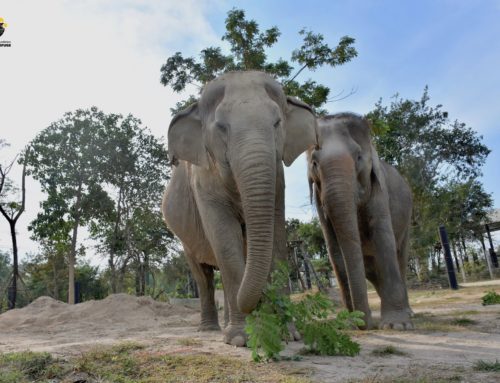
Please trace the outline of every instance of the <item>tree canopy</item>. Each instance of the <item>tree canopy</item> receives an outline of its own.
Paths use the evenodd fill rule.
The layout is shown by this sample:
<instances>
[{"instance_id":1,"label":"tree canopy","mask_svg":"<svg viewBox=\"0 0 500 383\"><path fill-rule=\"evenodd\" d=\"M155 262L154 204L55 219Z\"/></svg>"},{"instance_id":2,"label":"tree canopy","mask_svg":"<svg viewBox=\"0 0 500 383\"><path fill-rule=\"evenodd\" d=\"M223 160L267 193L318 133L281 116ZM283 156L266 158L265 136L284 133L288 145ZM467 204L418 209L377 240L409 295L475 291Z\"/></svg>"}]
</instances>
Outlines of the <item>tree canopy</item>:
<instances>
[{"instance_id":1,"label":"tree canopy","mask_svg":"<svg viewBox=\"0 0 500 383\"><path fill-rule=\"evenodd\" d=\"M451 120L442 105L431 106L427 86L420 100L403 99L397 94L388 106L384 106L381 100L375 105L375 109L368 113L367 117L372 123L374 138L378 153L381 158L396 167L409 183L413 194L412 253L422 260L432 251L437 241L437 227L441 224L446 224L453 240L470 233L470 228L484 222L492 203L491 196L485 192L479 179L482 168L490 151L482 141L482 137L470 127L456 120Z\"/></svg>"},{"instance_id":2,"label":"tree canopy","mask_svg":"<svg viewBox=\"0 0 500 383\"><path fill-rule=\"evenodd\" d=\"M332 48L324 40L324 35L303 29L299 33L303 39L302 45L291 53L291 62L298 64L298 68L293 67L289 61L281 58L273 62L268 61L267 49L272 47L276 44L281 33L278 28L274 26L261 32L258 24L255 20L247 19L244 10L238 9L233 9L228 12L225 22L226 32L221 39L229 44L231 53L225 54L220 47L207 47L200 52L199 59L192 57L184 57L180 51L168 58L161 68L161 83L165 86L169 86L176 92L183 92L189 83L200 88L206 83L221 74L229 71L244 70L259 70L269 73L282 83L287 94L298 97L321 113L325 112L322 108L328 100L330 92L329 88L310 79L300 82L296 79L301 72L306 69L313 71L323 66L335 67L345 64L358 55L354 45L355 39L348 36L341 37L338 45ZM188 99L177 104L175 108L171 109L173 114L192 103L196 100L196 95L191 95ZM296 68L296 74L292 74Z\"/></svg>"},{"instance_id":3,"label":"tree canopy","mask_svg":"<svg viewBox=\"0 0 500 383\"><path fill-rule=\"evenodd\" d=\"M166 151L161 142L142 127L140 120L130 115L125 117L115 114L107 114L93 107L89 109L66 113L62 119L53 123L39 134L31 143L32 150L27 158L29 174L39 181L47 197L41 204L42 209L30 226L34 238L38 239L49 249L46 253L54 256L66 249L68 253L69 285L69 301L73 302L74 270L76 261L78 229L85 225L101 244L100 249L110 256L110 266L113 271L117 260L122 254L127 254L128 260L133 257L162 253L164 257L167 253L165 246L173 237L161 221L160 204L163 188L169 176L169 170ZM111 280L114 293L116 282L113 272Z\"/></svg>"}]
</instances>

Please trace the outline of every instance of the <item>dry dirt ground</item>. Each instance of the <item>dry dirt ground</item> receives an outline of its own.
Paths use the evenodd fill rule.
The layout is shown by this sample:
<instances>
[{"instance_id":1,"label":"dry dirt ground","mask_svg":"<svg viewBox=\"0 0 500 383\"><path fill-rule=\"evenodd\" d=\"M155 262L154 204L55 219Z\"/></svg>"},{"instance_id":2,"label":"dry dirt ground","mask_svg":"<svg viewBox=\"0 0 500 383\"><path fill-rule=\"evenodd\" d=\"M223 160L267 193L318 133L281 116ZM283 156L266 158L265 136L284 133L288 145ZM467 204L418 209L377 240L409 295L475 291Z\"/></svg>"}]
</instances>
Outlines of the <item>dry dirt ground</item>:
<instances>
[{"instance_id":1,"label":"dry dirt ground","mask_svg":"<svg viewBox=\"0 0 500 383\"><path fill-rule=\"evenodd\" d=\"M276 368L282 369L315 382L500 382L500 372L481 372L474 370L473 365L479 360L491 362L500 361L500 305L481 306L481 298L488 289L500 293L500 280L479 283L463 284L460 290L416 290L410 292L410 301L415 314L416 330L408 332L384 331L378 330L353 332L353 337L361 344L362 350L357 357L328 357L304 356L302 360L275 363ZM90 301L73 306L45 297L41 297L25 308L13 310L0 315L0 352L25 351L47 351L58 357L66 358L76 356L99 345L110 345L125 341L133 341L145 345L147 350L175 355L214 354L226 355L243 360L250 360L250 350L243 348L237 348L224 344L220 332L199 333L195 330L200 315L196 309L167 303L156 302L147 297L138 298L123 294L117 294L100 301ZM303 347L302 342L290 342L283 355L294 355ZM376 318L380 301L374 292L369 292L370 300ZM394 346L401 354L387 353L376 353L387 346Z\"/></svg>"}]
</instances>

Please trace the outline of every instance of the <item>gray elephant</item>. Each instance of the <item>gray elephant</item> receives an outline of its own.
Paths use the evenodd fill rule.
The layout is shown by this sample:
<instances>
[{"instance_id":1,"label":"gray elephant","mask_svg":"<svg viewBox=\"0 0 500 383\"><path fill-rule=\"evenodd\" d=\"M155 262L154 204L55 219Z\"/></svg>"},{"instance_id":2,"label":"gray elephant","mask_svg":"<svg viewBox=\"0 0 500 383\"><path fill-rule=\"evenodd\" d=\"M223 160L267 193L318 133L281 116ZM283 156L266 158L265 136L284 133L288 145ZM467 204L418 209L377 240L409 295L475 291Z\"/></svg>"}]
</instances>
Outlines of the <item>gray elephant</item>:
<instances>
[{"instance_id":1,"label":"gray elephant","mask_svg":"<svg viewBox=\"0 0 500 383\"><path fill-rule=\"evenodd\" d=\"M187 260L199 287L201 306L201 330L219 329L216 307L214 303L213 268L219 267L229 312L229 322L224 331L224 342L242 347L246 341L244 330L245 315L255 308L267 283L273 259L286 259L286 243L284 209L284 177L283 162L288 166L303 152L316 144L316 120L311 108L298 100L285 96L281 85L265 73L253 71L227 73L213 80L205 86L198 102L175 116L170 125L168 133L169 154L175 166L172 177L165 191L162 207L164 218L168 226L181 240Z\"/></svg>"},{"instance_id":2,"label":"gray elephant","mask_svg":"<svg viewBox=\"0 0 500 383\"><path fill-rule=\"evenodd\" d=\"M410 188L395 168L380 160L371 141L370 126L366 119L351 113L342 113L318 119L318 147L308 151L308 175L311 192L314 196L321 225L345 305L350 310L358 310L365 313L366 328L371 328L373 324L368 303L366 278L372 283L381 299L381 328L408 329L413 328L405 281L408 258L408 240L412 206L412 198Z\"/></svg>"}]
</instances>

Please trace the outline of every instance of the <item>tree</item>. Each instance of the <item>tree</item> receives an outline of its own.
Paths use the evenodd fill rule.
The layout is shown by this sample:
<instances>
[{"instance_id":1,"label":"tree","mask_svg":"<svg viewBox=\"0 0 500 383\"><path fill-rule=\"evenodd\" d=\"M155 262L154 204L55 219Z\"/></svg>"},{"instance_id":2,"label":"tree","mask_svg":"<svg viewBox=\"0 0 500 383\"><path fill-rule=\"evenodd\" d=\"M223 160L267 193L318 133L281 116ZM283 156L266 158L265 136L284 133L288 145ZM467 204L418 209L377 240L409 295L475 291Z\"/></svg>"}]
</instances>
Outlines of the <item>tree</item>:
<instances>
[{"instance_id":1,"label":"tree","mask_svg":"<svg viewBox=\"0 0 500 383\"><path fill-rule=\"evenodd\" d=\"M10 229L12 243L13 265L12 277L9 289L9 309L15 308L17 296L17 284L19 277L18 255L17 236L15 228L18 220L24 211L25 209L25 199L26 193L25 188L26 164L23 157L19 160L23 165L21 180L21 192L20 201L16 190L8 180L7 177L15 161L15 160L5 167L0 166L0 212L7 221L9 225ZM24 154L29 155L29 150Z\"/></svg>"},{"instance_id":2,"label":"tree","mask_svg":"<svg viewBox=\"0 0 500 383\"><path fill-rule=\"evenodd\" d=\"M131 246L135 254L136 274L136 295L145 295L147 285L148 275L153 275L150 271L153 264L159 265L168 255L173 241L173 235L167 228L163 220L162 215L159 209L137 207L134 211L131 218L131 232L130 236Z\"/></svg>"},{"instance_id":3,"label":"tree","mask_svg":"<svg viewBox=\"0 0 500 383\"><path fill-rule=\"evenodd\" d=\"M114 115L113 123L107 126L105 141L105 153L112 153L102 170L106 189L111 199L110 214L102 215L100 219L91 224L91 235L100 242L98 249L101 253L108 255L109 273L112 293L123 290L123 280L128 267L132 264L135 268L138 281L137 294L145 294L146 275L150 261L154 262L166 256L173 236L164 224L160 210L160 202L164 187L170 176L170 168L167 157L167 153L161 141L154 137L147 129L142 127L140 120L130 115L126 117Z\"/></svg>"},{"instance_id":4,"label":"tree","mask_svg":"<svg viewBox=\"0 0 500 383\"><path fill-rule=\"evenodd\" d=\"M307 254L315 255L321 258L327 257L328 256L326 245L318 218L314 217L310 222L303 222L297 219L289 219L286 221L287 241L294 241L298 240L303 241L305 245L305 250L309 253Z\"/></svg>"},{"instance_id":5,"label":"tree","mask_svg":"<svg viewBox=\"0 0 500 383\"><path fill-rule=\"evenodd\" d=\"M56 233L64 237L67 223L71 229L71 239L68 260L68 303L73 304L75 300L74 291L74 272L77 250L78 229L104 214L108 214L110 202L108 196L101 186L102 174L100 170L105 166L107 158L102 139L105 135L107 125L113 122L113 116L108 116L93 106L87 110L79 109L74 112L67 112L62 119L53 123L39 134L31 143L32 150L26 158L28 173L41 183L42 190L48 194L48 199L44 202L45 210L39 214L34 223L35 226L41 225L46 228L38 231L40 236L50 239L52 234ZM53 215L46 213L47 209L56 212L57 221L56 228L51 228Z\"/></svg>"},{"instance_id":6,"label":"tree","mask_svg":"<svg viewBox=\"0 0 500 383\"><path fill-rule=\"evenodd\" d=\"M482 137L464 123L450 120L447 112L442 109L442 105L429 106L429 96L427 86L420 100L405 100L396 95L389 106L382 106L382 99L375 105L375 109L366 115L372 123L375 144L380 157L397 168L410 184L414 198L413 211L411 245L413 255L421 270L426 270L428 263L425 258L432 253L437 240L437 226L446 222L455 233L460 234L468 222L480 220L491 205L491 199L484 191L478 178L481 174L481 169L490 151L481 141Z\"/></svg>"},{"instance_id":7,"label":"tree","mask_svg":"<svg viewBox=\"0 0 500 383\"><path fill-rule=\"evenodd\" d=\"M276 44L280 35L279 29L275 26L260 33L260 27L255 20L246 20L245 11L238 9L231 9L225 21L226 32L221 39L229 43L231 54L224 54L220 47L209 47L201 51L199 61L192 57L185 58L179 51L169 58L161 68L161 83L165 86L171 86L176 93L184 90L189 83L201 89L202 85L225 72L239 70L258 70L267 72L283 83L286 93L299 98L313 107L320 113L326 112L321 108L328 100L330 89L309 79L302 83L296 80L297 76L305 69L314 70L325 65L334 67L345 64L358 55L353 45L355 40L348 36L342 37L335 48L331 48L324 41L324 36L304 29L299 32L303 39L303 44L297 49L292 52L291 61L296 63L300 66L296 73L292 76L294 68L285 60L281 58L274 62L268 62L266 50ZM179 103L171 110L173 114L194 102L197 98L192 94L187 100Z\"/></svg>"},{"instance_id":8,"label":"tree","mask_svg":"<svg viewBox=\"0 0 500 383\"><path fill-rule=\"evenodd\" d=\"M51 254L52 249L43 248L41 252L35 255L29 256L23 264L23 269L27 286L33 299L45 295L57 299L66 295L68 290L68 274L65 270L67 267L67 258L64 253L58 254ZM80 293L79 300L84 301L92 299L102 299L107 295L107 290L103 276L99 271L98 267L92 266L85 262L78 261L75 267L75 275L80 285ZM80 251L84 250L80 246Z\"/></svg>"},{"instance_id":9,"label":"tree","mask_svg":"<svg viewBox=\"0 0 500 383\"><path fill-rule=\"evenodd\" d=\"M287 235L287 240L290 242L300 241L299 254L303 252L307 253L310 257L311 264L314 268L315 272L323 274L328 280L331 271L331 267L329 262L328 253L319 220L316 216L309 222L302 222L296 218L289 219L285 222ZM294 257L293 266L299 269L304 268L307 285L311 286L309 264L303 263L300 258ZM297 270L292 268L292 272L291 276L300 280L300 275ZM302 253L302 258L305 256ZM298 263L295 266L295 261Z\"/></svg>"}]
</instances>

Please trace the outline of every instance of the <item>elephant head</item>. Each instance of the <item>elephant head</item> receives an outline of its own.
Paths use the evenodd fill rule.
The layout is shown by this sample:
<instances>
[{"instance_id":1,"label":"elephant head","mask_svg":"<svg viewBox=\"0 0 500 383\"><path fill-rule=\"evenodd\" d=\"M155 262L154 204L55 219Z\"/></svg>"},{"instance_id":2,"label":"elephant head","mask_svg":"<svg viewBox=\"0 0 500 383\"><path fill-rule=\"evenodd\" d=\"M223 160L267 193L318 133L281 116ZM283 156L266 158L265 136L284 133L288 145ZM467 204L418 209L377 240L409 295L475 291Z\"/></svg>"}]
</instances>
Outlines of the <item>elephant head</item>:
<instances>
[{"instance_id":1,"label":"elephant head","mask_svg":"<svg viewBox=\"0 0 500 383\"><path fill-rule=\"evenodd\" d=\"M175 116L168 130L168 143L169 153L174 164L179 160L187 161L210 172L211 176L219 178L242 212L242 222L246 227L247 257L243 279L238 292L238 306L241 311L248 313L257 305L267 281L272 261L274 224L277 193L284 193L282 182L278 182L278 172L282 170L281 160L288 166L303 152L316 143L316 120L311 108L300 101L285 95L281 85L267 74L255 71L227 73L213 80L204 87L199 101Z\"/></svg>"},{"instance_id":2,"label":"elephant head","mask_svg":"<svg viewBox=\"0 0 500 383\"><path fill-rule=\"evenodd\" d=\"M311 192L314 186L314 192L319 209L326 219L331 222L340 248L342 252L349 281L349 287L354 309L369 313L369 309L366 294L366 285L364 265L359 228L358 215L360 207L367 203L374 188L385 189L385 181L381 173L380 162L371 142L370 127L368 122L362 117L349 113L343 113L318 119L318 141L319 147L308 151L308 175Z\"/></svg>"}]
</instances>

